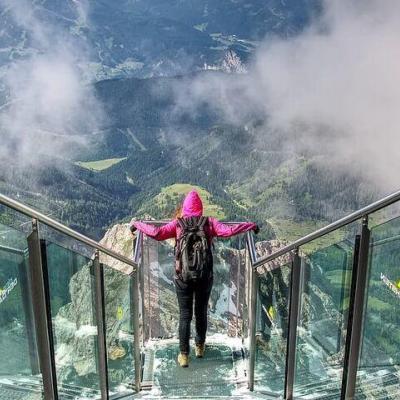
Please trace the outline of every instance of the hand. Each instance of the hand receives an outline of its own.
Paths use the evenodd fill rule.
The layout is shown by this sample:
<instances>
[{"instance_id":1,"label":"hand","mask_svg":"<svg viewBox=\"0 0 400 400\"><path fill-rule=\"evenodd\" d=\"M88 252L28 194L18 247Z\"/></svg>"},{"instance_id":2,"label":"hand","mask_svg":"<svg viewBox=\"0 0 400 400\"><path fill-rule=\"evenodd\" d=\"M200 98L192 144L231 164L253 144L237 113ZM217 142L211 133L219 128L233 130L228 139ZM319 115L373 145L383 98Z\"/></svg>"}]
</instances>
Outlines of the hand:
<instances>
[{"instance_id":1,"label":"hand","mask_svg":"<svg viewBox=\"0 0 400 400\"><path fill-rule=\"evenodd\" d=\"M133 236L135 236L134 232L135 233L137 229L134 225L133 225L132 224L129 228Z\"/></svg>"},{"instance_id":2,"label":"hand","mask_svg":"<svg viewBox=\"0 0 400 400\"><path fill-rule=\"evenodd\" d=\"M253 229L254 233L257 235L260 231L260 229L258 225L256 224L254 228Z\"/></svg>"}]
</instances>

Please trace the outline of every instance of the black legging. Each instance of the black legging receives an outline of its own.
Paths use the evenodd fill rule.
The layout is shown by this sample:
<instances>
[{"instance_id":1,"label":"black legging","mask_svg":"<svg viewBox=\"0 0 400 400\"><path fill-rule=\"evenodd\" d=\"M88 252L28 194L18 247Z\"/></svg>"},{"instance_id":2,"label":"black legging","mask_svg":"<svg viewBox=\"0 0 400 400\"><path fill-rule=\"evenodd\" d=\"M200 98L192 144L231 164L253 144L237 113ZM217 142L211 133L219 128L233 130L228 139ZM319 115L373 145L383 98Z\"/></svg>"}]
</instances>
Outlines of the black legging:
<instances>
[{"instance_id":1,"label":"black legging","mask_svg":"<svg viewBox=\"0 0 400 400\"><path fill-rule=\"evenodd\" d=\"M195 340L196 344L202 344L205 342L207 327L207 318L208 304L213 282L213 278L195 283L192 282L186 283L176 276L174 279L179 306L180 313L179 324L179 330L180 352L182 353L189 354L190 327L193 313L193 299L194 303L196 324L196 336Z\"/></svg>"}]
</instances>

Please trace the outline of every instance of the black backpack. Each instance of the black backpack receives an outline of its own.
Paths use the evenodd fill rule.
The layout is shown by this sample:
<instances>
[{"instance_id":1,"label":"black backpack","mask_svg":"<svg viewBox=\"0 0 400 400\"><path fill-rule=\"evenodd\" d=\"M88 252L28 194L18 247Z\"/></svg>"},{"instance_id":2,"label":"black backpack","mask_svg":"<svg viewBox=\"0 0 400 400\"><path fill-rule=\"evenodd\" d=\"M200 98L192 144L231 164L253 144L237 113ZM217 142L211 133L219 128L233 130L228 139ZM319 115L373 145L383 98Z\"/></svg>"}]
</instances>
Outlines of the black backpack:
<instances>
[{"instance_id":1,"label":"black backpack","mask_svg":"<svg viewBox=\"0 0 400 400\"><path fill-rule=\"evenodd\" d=\"M204 228L208 222L208 217L191 217L189 218L178 218L178 223L182 230L182 233L177 240L176 247L176 261L179 267L183 282L195 282L211 278L212 274L212 254L209 240L206 236Z\"/></svg>"}]
</instances>

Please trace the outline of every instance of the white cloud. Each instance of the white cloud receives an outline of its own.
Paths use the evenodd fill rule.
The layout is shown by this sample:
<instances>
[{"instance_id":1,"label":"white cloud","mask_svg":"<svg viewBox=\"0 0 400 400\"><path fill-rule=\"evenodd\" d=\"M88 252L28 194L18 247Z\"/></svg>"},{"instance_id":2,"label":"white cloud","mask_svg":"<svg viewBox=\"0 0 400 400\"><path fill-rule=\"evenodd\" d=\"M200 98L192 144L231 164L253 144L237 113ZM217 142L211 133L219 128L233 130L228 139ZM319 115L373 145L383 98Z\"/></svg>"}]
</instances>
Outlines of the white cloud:
<instances>
[{"instance_id":1,"label":"white cloud","mask_svg":"<svg viewBox=\"0 0 400 400\"><path fill-rule=\"evenodd\" d=\"M74 143L84 144L84 134L89 134L97 129L102 117L101 107L95 98L93 88L82 81L78 65L88 58L88 49L76 39L72 39L61 27L51 25L37 15L34 4L24 0L0 0L0 5L19 28L26 31L32 50L30 54L9 63L3 78L8 94L8 104L0 112L0 133L2 140L0 151L2 157L12 157L17 159L18 163L42 163L40 152L58 157L69 157ZM80 2L76 7L77 17L86 21L84 3Z\"/></svg>"},{"instance_id":2,"label":"white cloud","mask_svg":"<svg viewBox=\"0 0 400 400\"><path fill-rule=\"evenodd\" d=\"M229 122L243 123L250 114L262 112L268 118L265 131L278 130L287 138L288 146L294 146L298 149L328 154L324 161L343 168L362 170L364 175L385 191L400 187L398 172L400 168L400 43L400 2L393 0L352 0L325 1L322 15L298 36L288 39L268 38L258 50L248 74L232 78L224 76L202 77L194 81L189 91L182 92L177 102L180 107L192 106L195 110L201 102L211 102Z\"/></svg>"}]
</instances>

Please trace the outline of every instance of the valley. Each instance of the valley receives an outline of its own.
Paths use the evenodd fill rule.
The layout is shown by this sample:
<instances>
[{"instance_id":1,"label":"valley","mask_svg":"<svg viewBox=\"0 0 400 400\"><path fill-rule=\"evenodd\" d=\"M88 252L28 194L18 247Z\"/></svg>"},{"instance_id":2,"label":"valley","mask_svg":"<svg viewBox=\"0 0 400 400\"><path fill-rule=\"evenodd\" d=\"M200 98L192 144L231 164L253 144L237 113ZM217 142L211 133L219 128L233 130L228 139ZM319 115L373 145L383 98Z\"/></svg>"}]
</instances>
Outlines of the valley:
<instances>
[{"instance_id":1,"label":"valley","mask_svg":"<svg viewBox=\"0 0 400 400\"><path fill-rule=\"evenodd\" d=\"M263 226L263 238L279 237L288 240L298 237L311 228L310 223L321 225L370 201L374 194L373 188L366 190L364 180L359 176L331 170L319 162L321 154L299 154L282 147L279 132L268 131L268 126L255 119L249 119L245 126L231 125L222 121L216 111L206 104L193 116L175 107L175 88L190 81L180 77L141 79L133 78L103 81L95 84L96 96L104 105L107 118L98 132L82 136L84 145L80 146L72 139L70 158L58 158L38 148L37 159L41 161L33 164L28 168L19 165L12 158L1 160L0 187L5 193L38 207L83 233L100 238L109 226L120 221L126 221L133 216L162 219L169 218L181 197L190 185L197 185L213 205L209 211L220 218L230 220L255 220ZM205 71L205 76L217 74L221 72Z\"/></svg>"},{"instance_id":2,"label":"valley","mask_svg":"<svg viewBox=\"0 0 400 400\"><path fill-rule=\"evenodd\" d=\"M268 117L255 112L239 123L230 123L212 103L205 102L189 109L176 94L191 90L192 83L199 78L206 82L221 79L228 85L234 83L237 73L244 73L255 49L265 35L290 37L300 32L320 9L318 1L247 1L211 3L205 0L173 2L167 6L164 2L99 1L86 10L77 3L46 0L33 3L36 27L48 27L47 35L52 33L77 49L75 62L88 90L101 109L101 115L81 115L76 122L67 114L40 114L31 118L40 130L30 133L29 143L22 143L5 129L0 134L5 140L4 156L0 161L0 188L4 193L37 207L75 229L99 239L113 223L129 220L132 216L164 219L170 216L187 185L194 185L206 191L211 204L210 213L227 220L255 220L262 225L263 238L293 239L310 229L312 224L321 225L375 199L377 191L364 182L359 173L332 169L325 165L323 153L311 154L286 146L292 140L268 126ZM8 35L0 36L0 77L4 75L11 62L19 63L40 56L42 44L33 33L14 25L11 9L6 9L0 18ZM0 113L6 118L16 104L0 78ZM14 155L14 150L21 147L29 148L29 159L20 159ZM83 41L95 49L80 60ZM64 126L56 125L61 116Z\"/></svg>"}]
</instances>

